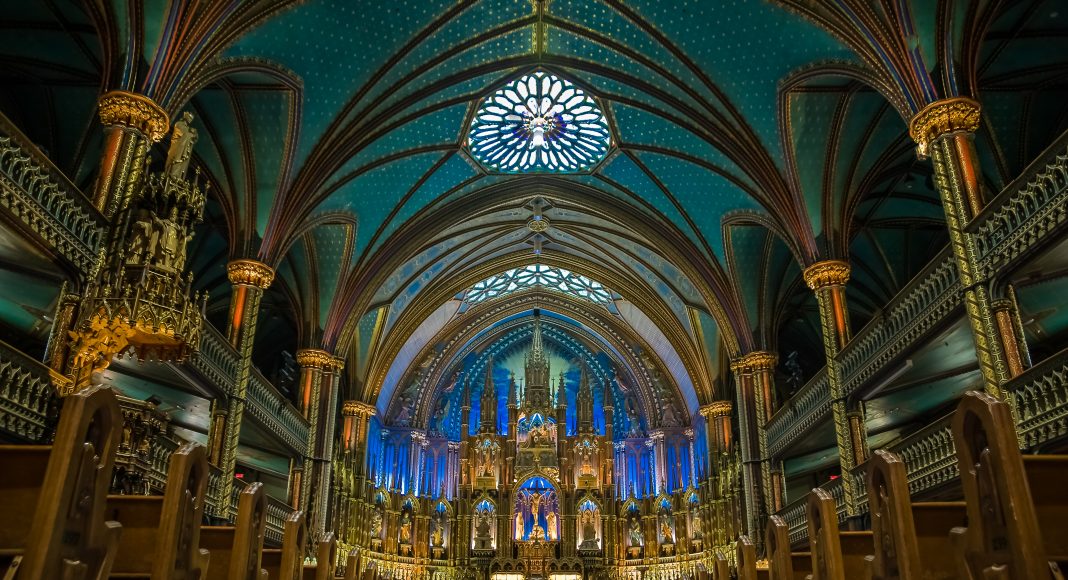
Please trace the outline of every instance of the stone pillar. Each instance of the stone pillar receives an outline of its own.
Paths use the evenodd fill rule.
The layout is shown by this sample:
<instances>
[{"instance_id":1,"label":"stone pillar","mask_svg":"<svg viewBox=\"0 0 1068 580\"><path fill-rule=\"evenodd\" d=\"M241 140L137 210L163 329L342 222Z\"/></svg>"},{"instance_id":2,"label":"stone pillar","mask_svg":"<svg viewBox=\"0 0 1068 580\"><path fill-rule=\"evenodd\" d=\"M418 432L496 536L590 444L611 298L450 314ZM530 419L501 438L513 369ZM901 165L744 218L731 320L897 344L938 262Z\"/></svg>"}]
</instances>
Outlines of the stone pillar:
<instances>
[{"instance_id":1,"label":"stone pillar","mask_svg":"<svg viewBox=\"0 0 1068 580\"><path fill-rule=\"evenodd\" d=\"M910 120L910 135L917 144L920 157L930 155L934 168L934 180L942 199L951 246L957 263L967 316L971 327L984 390L995 397L1002 398L1002 386L1011 376L1006 347L996 323L989 283L980 270L976 234L968 231L968 226L985 204L980 185L981 173L974 143L974 134L980 124L980 106L976 101L962 96L931 102Z\"/></svg>"},{"instance_id":2,"label":"stone pillar","mask_svg":"<svg viewBox=\"0 0 1068 580\"><path fill-rule=\"evenodd\" d=\"M699 413L705 418L706 440L710 455L730 452L733 443L730 419L732 405L730 401L724 400L710 403L699 407ZM716 462L710 460L710 471Z\"/></svg>"},{"instance_id":3,"label":"stone pillar","mask_svg":"<svg viewBox=\"0 0 1068 580\"><path fill-rule=\"evenodd\" d=\"M852 518L859 515L858 499L851 472L855 467L867 459L868 449L863 409L859 404L851 402L846 391L837 356L851 338L845 291L850 274L850 265L844 261L828 260L813 264L804 270L804 278L808 286L815 292L819 308L831 399L831 404L847 515Z\"/></svg>"},{"instance_id":4,"label":"stone pillar","mask_svg":"<svg viewBox=\"0 0 1068 580\"><path fill-rule=\"evenodd\" d=\"M332 378L326 369L331 368L336 364L336 359L328 352L318 349L307 348L298 350L295 357L300 369L300 407L309 423L309 434L303 459L302 476L298 506L303 511L308 524L309 540L313 541L318 538L318 527L324 514L319 512L321 496L328 495L328 490L320 488L324 481L321 475L324 471L322 429L322 424L330 419L322 420L326 407L323 403L324 393L329 393Z\"/></svg>"},{"instance_id":5,"label":"stone pillar","mask_svg":"<svg viewBox=\"0 0 1068 580\"><path fill-rule=\"evenodd\" d=\"M228 322L228 339L239 355L239 364L233 392L228 394L225 415L213 413L213 427L217 430L221 425L223 432L219 464L223 477L220 500L226 508L221 512L230 514L230 503L243 413L252 366L252 350L262 293L273 281L274 271L265 264L251 260L237 260L227 264L228 276L233 287ZM209 440L216 437L217 432L209 434Z\"/></svg>"},{"instance_id":6,"label":"stone pillar","mask_svg":"<svg viewBox=\"0 0 1068 580\"><path fill-rule=\"evenodd\" d=\"M1008 369L1011 377L1016 377L1032 365L1014 288L1009 286L1006 293L1006 297L993 302L992 306L1001 342L1005 350Z\"/></svg>"},{"instance_id":7,"label":"stone pillar","mask_svg":"<svg viewBox=\"0 0 1068 580\"><path fill-rule=\"evenodd\" d=\"M318 480L315 485L316 493L314 512L317 516L313 537L318 539L331 528L333 515L330 511L331 501L331 491L333 487L333 470L335 433L340 386L341 371L344 367L344 360L338 357L333 357L331 363L323 368L321 382L320 413L319 428L317 432L317 450L316 459Z\"/></svg>"},{"instance_id":8,"label":"stone pillar","mask_svg":"<svg viewBox=\"0 0 1068 580\"><path fill-rule=\"evenodd\" d=\"M741 461L743 492L745 507L745 533L759 546L763 545L764 525L770 505L770 477L765 426L769 418L766 414L765 393L771 392L772 376L777 359L773 353L755 350L732 361L731 366L735 378L739 408L739 422L741 434Z\"/></svg>"},{"instance_id":9,"label":"stone pillar","mask_svg":"<svg viewBox=\"0 0 1068 580\"><path fill-rule=\"evenodd\" d=\"M122 91L112 91L101 96L98 102L99 117L104 127L104 139L100 170L93 197L93 204L108 220L127 206L144 176L148 149L152 144L160 141L168 131L170 122L167 113L151 99L143 95Z\"/></svg>"},{"instance_id":10,"label":"stone pillar","mask_svg":"<svg viewBox=\"0 0 1068 580\"><path fill-rule=\"evenodd\" d=\"M73 326L79 298L77 294L71 293L68 283L63 281L58 299L52 327L47 344L43 362L58 373L62 373L66 370L69 353L69 332Z\"/></svg>"}]
</instances>

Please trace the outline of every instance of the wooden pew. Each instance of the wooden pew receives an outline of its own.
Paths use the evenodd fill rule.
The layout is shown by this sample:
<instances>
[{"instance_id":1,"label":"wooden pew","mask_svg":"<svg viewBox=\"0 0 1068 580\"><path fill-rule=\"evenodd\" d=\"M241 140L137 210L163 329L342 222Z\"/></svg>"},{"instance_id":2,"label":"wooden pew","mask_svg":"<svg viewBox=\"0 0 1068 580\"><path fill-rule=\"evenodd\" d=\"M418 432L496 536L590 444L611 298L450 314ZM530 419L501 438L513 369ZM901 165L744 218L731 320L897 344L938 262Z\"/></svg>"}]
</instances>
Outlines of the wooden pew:
<instances>
[{"instance_id":1,"label":"wooden pew","mask_svg":"<svg viewBox=\"0 0 1068 580\"><path fill-rule=\"evenodd\" d=\"M320 540L317 545L316 558L317 562L313 565L305 565L303 571L303 580L334 580L334 574L336 566L337 556L337 549L335 537L333 532L327 532Z\"/></svg>"},{"instance_id":2,"label":"wooden pew","mask_svg":"<svg viewBox=\"0 0 1068 580\"><path fill-rule=\"evenodd\" d=\"M1024 461L1019 450L1014 421L1007 405L983 392L969 392L963 397L953 418L952 425L968 516L968 527L955 528L951 533L959 565L958 576L970 579L989 578L1029 580L1057 577L1051 570L1048 554L1056 558L1063 557L1067 523L1057 519L1065 513L1064 456L1035 457ZM1034 482L1037 493L1033 496L1030 482Z\"/></svg>"},{"instance_id":3,"label":"wooden pew","mask_svg":"<svg viewBox=\"0 0 1068 580\"><path fill-rule=\"evenodd\" d=\"M769 519L766 531L765 547L769 566L767 577L771 580L804 580L812 573L812 562L811 553L807 552L792 553L790 549L789 528L787 523L780 516L772 515Z\"/></svg>"},{"instance_id":4,"label":"wooden pew","mask_svg":"<svg viewBox=\"0 0 1068 580\"><path fill-rule=\"evenodd\" d=\"M303 572L304 550L307 543L307 530L303 512L298 510L290 514L284 524L282 549L263 549L262 554L262 566L267 572L270 580L299 580L302 576Z\"/></svg>"},{"instance_id":5,"label":"wooden pew","mask_svg":"<svg viewBox=\"0 0 1068 580\"><path fill-rule=\"evenodd\" d=\"M358 574L359 555L357 550L353 549L348 555L346 561L345 575L344 580L357 580Z\"/></svg>"},{"instance_id":6,"label":"wooden pew","mask_svg":"<svg viewBox=\"0 0 1068 580\"><path fill-rule=\"evenodd\" d=\"M211 555L211 562L204 580L255 580L266 577L266 572L261 567L261 554L266 526L266 499L261 483L255 482L244 489L239 496L238 510L235 526L202 526L200 536L200 547L208 550Z\"/></svg>"},{"instance_id":7,"label":"wooden pew","mask_svg":"<svg viewBox=\"0 0 1068 580\"><path fill-rule=\"evenodd\" d=\"M154 580L193 580L201 577L207 568L209 553L198 546L209 470L204 447L188 442L171 455L164 496L118 495L107 496L108 517L122 523L124 530L111 574L111 578L150 578Z\"/></svg>"},{"instance_id":8,"label":"wooden pew","mask_svg":"<svg viewBox=\"0 0 1068 580\"><path fill-rule=\"evenodd\" d=\"M723 554L717 551L714 555L712 580L729 580L730 578L729 562Z\"/></svg>"},{"instance_id":9,"label":"wooden pew","mask_svg":"<svg viewBox=\"0 0 1068 580\"><path fill-rule=\"evenodd\" d=\"M65 398L54 442L51 446L0 446L0 511L4 518L0 536L0 571L26 579L49 578L105 578L110 571L121 532L121 524L105 520L106 498L121 432L122 420L116 398L109 387L90 387Z\"/></svg>"},{"instance_id":10,"label":"wooden pew","mask_svg":"<svg viewBox=\"0 0 1068 580\"><path fill-rule=\"evenodd\" d=\"M865 577L867 568L866 557L873 552L873 540L871 531L847 531L839 532L835 501L825 489L816 488L810 493L806 508L808 523L808 530L812 564L812 580L849 580Z\"/></svg>"},{"instance_id":11,"label":"wooden pew","mask_svg":"<svg viewBox=\"0 0 1068 580\"><path fill-rule=\"evenodd\" d=\"M884 450L876 450L867 463L867 486L875 553L867 558L872 580L952 580L957 578L957 566L953 559L949 533L953 528L966 525L967 519L965 502L911 502L906 467L902 459L895 454Z\"/></svg>"},{"instance_id":12,"label":"wooden pew","mask_svg":"<svg viewBox=\"0 0 1068 580\"><path fill-rule=\"evenodd\" d=\"M754 544L748 536L741 535L737 542L737 574L738 580L758 580L756 564L757 558Z\"/></svg>"}]
</instances>

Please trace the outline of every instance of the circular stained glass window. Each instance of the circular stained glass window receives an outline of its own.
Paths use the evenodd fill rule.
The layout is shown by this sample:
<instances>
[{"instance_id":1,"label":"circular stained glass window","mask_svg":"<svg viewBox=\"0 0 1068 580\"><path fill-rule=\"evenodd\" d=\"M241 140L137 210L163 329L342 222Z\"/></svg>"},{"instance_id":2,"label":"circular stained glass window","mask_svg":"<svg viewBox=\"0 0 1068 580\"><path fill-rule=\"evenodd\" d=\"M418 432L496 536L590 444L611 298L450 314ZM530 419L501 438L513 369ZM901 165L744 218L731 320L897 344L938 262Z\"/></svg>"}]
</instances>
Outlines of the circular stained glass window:
<instances>
[{"instance_id":1,"label":"circular stained glass window","mask_svg":"<svg viewBox=\"0 0 1068 580\"><path fill-rule=\"evenodd\" d=\"M511 173L532 172L575 172L589 169L606 155L610 142L609 129L604 115L594 100L582 90L568 81L550 73L538 71L521 77L485 99L477 111L469 133L469 147L474 157L492 170Z\"/></svg>"}]
</instances>

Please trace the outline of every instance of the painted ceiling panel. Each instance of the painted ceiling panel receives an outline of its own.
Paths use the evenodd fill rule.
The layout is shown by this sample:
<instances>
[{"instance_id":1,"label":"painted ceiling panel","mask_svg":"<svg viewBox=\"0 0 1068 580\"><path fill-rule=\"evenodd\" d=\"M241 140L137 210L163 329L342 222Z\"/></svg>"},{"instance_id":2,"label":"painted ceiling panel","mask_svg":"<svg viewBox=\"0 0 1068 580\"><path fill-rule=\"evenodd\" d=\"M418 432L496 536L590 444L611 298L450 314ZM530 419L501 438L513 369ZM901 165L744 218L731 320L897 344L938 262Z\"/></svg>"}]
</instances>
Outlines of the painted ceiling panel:
<instances>
[{"instance_id":1,"label":"painted ceiling panel","mask_svg":"<svg viewBox=\"0 0 1068 580\"><path fill-rule=\"evenodd\" d=\"M241 90L240 95L242 110L247 117L249 126L257 128L250 133L253 161L255 165L255 191L257 200L255 222L256 232L262 236L272 206L281 187L282 170L286 167L287 144L292 141L288 123L279 123L278 120L290 120L294 112L291 92L271 91Z\"/></svg>"},{"instance_id":2,"label":"painted ceiling panel","mask_svg":"<svg viewBox=\"0 0 1068 580\"><path fill-rule=\"evenodd\" d=\"M437 152L430 152L406 157L368 171L348 183L318 208L321 211L334 211L341 210L350 212L357 216L361 224L357 237L357 252L363 252L374 233L374 228L381 224L403 195L415 185L419 180L444 154Z\"/></svg>"},{"instance_id":3,"label":"painted ceiling panel","mask_svg":"<svg viewBox=\"0 0 1068 580\"><path fill-rule=\"evenodd\" d=\"M424 182L404 204L393 220L387 224L383 234L383 239L393 233L399 226L410 218L417 212L429 207L446 193L477 174L476 170L464 156L454 153L445 163L432 173L430 177Z\"/></svg>"},{"instance_id":4,"label":"painted ceiling panel","mask_svg":"<svg viewBox=\"0 0 1068 580\"><path fill-rule=\"evenodd\" d=\"M369 99L378 99L396 88L404 79L429 62L439 60L448 52L463 43L530 14L529 6L521 2L478 2L445 25L427 34L420 36L418 45L395 64L381 77L374 79L374 87L368 94ZM413 84L418 85L424 84L430 79L462 71L467 66L493 61L505 54L517 54L529 50L532 30L530 25L496 38L491 39L450 58L434 67L430 75L425 74ZM403 92L410 92L410 84Z\"/></svg>"},{"instance_id":5,"label":"painted ceiling panel","mask_svg":"<svg viewBox=\"0 0 1068 580\"><path fill-rule=\"evenodd\" d=\"M360 86L372 79L376 71L421 29L428 25L455 2L448 0L399 0L391 2L388 9L368 10L366 6L344 0L326 0L318 2L303 3L289 10L285 17L272 19L238 40L227 52L225 56L265 58L280 63L296 72L303 79L306 98L302 132L296 158L300 165L319 137Z\"/></svg>"},{"instance_id":6,"label":"painted ceiling panel","mask_svg":"<svg viewBox=\"0 0 1068 580\"><path fill-rule=\"evenodd\" d=\"M756 210L761 208L755 200L742 195L735 185L730 183L724 178L690 162L666 155L643 152L637 155L640 161L648 167L659 181L671 191L682 205L688 208L688 215L721 264L725 258L720 230L720 221L723 215L732 211L748 209Z\"/></svg>"},{"instance_id":7,"label":"painted ceiling panel","mask_svg":"<svg viewBox=\"0 0 1068 580\"><path fill-rule=\"evenodd\" d=\"M354 241L353 227L348 224L329 224L314 228L311 233L314 243L315 253L317 261L320 265L319 272L319 290L321 294L319 298L319 324L325 326L326 320L335 291L342 274L347 273L351 264Z\"/></svg>"},{"instance_id":8,"label":"painted ceiling panel","mask_svg":"<svg viewBox=\"0 0 1068 580\"><path fill-rule=\"evenodd\" d=\"M728 157L694 132L687 129L697 129L694 125L681 130L674 122L651 112L616 103L612 107L622 140L626 144L644 145L672 150L700 159L705 162L717 165L747 184L752 185L751 179Z\"/></svg>"},{"instance_id":9,"label":"painted ceiling panel","mask_svg":"<svg viewBox=\"0 0 1068 580\"><path fill-rule=\"evenodd\" d=\"M694 60L723 91L761 138L765 146L780 163L776 94L778 81L795 69L815 61L836 59L846 61L853 60L852 55L838 44L832 36L797 16L762 0L736 0L729 2L709 2L701 0L682 0L674 2L664 2L657 0L638 0L628 3L665 35L688 57Z\"/></svg>"},{"instance_id":10,"label":"painted ceiling panel","mask_svg":"<svg viewBox=\"0 0 1068 580\"><path fill-rule=\"evenodd\" d=\"M681 214L677 208L657 185L628 155L619 154L608 161L606 165L600 168L598 173L625 188L645 202L651 205L670 220L692 236L694 232L686 226Z\"/></svg>"}]
</instances>

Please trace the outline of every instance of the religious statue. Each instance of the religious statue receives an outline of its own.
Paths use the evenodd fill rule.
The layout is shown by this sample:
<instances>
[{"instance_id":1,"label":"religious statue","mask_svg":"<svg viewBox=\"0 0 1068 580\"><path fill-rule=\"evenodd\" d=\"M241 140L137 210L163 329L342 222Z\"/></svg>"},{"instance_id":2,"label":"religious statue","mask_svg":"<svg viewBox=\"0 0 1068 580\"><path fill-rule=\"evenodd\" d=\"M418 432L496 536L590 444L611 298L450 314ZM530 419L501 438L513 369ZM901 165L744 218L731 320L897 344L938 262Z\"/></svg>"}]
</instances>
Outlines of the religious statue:
<instances>
[{"instance_id":1,"label":"religious statue","mask_svg":"<svg viewBox=\"0 0 1068 580\"><path fill-rule=\"evenodd\" d=\"M641 528L640 520L636 515L632 515L630 519L629 535L630 541L632 547L638 547L644 545L644 537Z\"/></svg>"},{"instance_id":2,"label":"religious statue","mask_svg":"<svg viewBox=\"0 0 1068 580\"><path fill-rule=\"evenodd\" d=\"M157 217L153 217L153 225L159 230L158 265L164 269L173 270L178 252L178 244L185 239L183 235L179 233L179 227L177 221L177 208L172 208L169 218L163 221Z\"/></svg>"},{"instance_id":3,"label":"religious statue","mask_svg":"<svg viewBox=\"0 0 1068 580\"><path fill-rule=\"evenodd\" d=\"M665 513L661 515L660 522L660 534L662 538L662 543L672 543L674 540L673 535L673 531L671 523L671 516Z\"/></svg>"},{"instance_id":4,"label":"religious statue","mask_svg":"<svg viewBox=\"0 0 1068 580\"><path fill-rule=\"evenodd\" d=\"M691 538L696 540L703 538L702 521L700 515L694 515L692 519L691 530Z\"/></svg>"},{"instance_id":5,"label":"religious statue","mask_svg":"<svg viewBox=\"0 0 1068 580\"><path fill-rule=\"evenodd\" d=\"M675 427L679 425L679 412L675 402L669 399L664 406L663 404L663 414L661 418L661 425L668 427Z\"/></svg>"},{"instance_id":6,"label":"religious statue","mask_svg":"<svg viewBox=\"0 0 1068 580\"><path fill-rule=\"evenodd\" d=\"M547 524L547 532L549 540L558 540L557 534L556 515L552 510L548 511L546 516Z\"/></svg>"},{"instance_id":7,"label":"religious statue","mask_svg":"<svg viewBox=\"0 0 1068 580\"><path fill-rule=\"evenodd\" d=\"M524 533L524 520L522 512L517 512L515 516L515 540L522 540Z\"/></svg>"},{"instance_id":8,"label":"religious statue","mask_svg":"<svg viewBox=\"0 0 1068 580\"><path fill-rule=\"evenodd\" d=\"M641 437L642 435L638 409L636 401L632 397L628 397L625 402L627 417L628 415L629 426L628 437Z\"/></svg>"},{"instance_id":9,"label":"religious statue","mask_svg":"<svg viewBox=\"0 0 1068 580\"><path fill-rule=\"evenodd\" d=\"M491 445L484 445L481 449L481 455L478 467L478 477L492 477L494 472L495 462L495 451Z\"/></svg>"},{"instance_id":10,"label":"religious statue","mask_svg":"<svg viewBox=\"0 0 1068 580\"><path fill-rule=\"evenodd\" d=\"M198 137L197 131L190 126L194 116L186 110L174 125L172 131L170 145L167 156L166 167L166 173L169 178L179 180L184 179L190 162L192 149Z\"/></svg>"},{"instance_id":11,"label":"religious statue","mask_svg":"<svg viewBox=\"0 0 1068 580\"><path fill-rule=\"evenodd\" d=\"M375 538L380 537L382 526L382 513L380 507L375 507L371 514L370 529L370 537Z\"/></svg>"},{"instance_id":12,"label":"religious statue","mask_svg":"<svg viewBox=\"0 0 1068 580\"><path fill-rule=\"evenodd\" d=\"M445 512L439 512L437 516L433 519L432 524L433 528L431 534L431 544L435 547L440 547L444 546L445 519Z\"/></svg>"},{"instance_id":13,"label":"religious statue","mask_svg":"<svg viewBox=\"0 0 1068 580\"><path fill-rule=\"evenodd\" d=\"M154 229L150 215L148 211L144 209L140 209L137 213L137 217L131 225L131 235L129 243L127 261L131 264L140 264L152 257L154 251L155 243Z\"/></svg>"},{"instance_id":14,"label":"religious statue","mask_svg":"<svg viewBox=\"0 0 1068 580\"><path fill-rule=\"evenodd\" d=\"M586 451L583 455L583 462L580 471L581 476L591 477L595 475L594 469L591 464L590 452Z\"/></svg>"},{"instance_id":15,"label":"religious statue","mask_svg":"<svg viewBox=\"0 0 1068 580\"><path fill-rule=\"evenodd\" d=\"M486 512L480 512L476 528L476 537L481 538L489 537L490 533L490 521L489 523L490 515Z\"/></svg>"},{"instance_id":16,"label":"religious statue","mask_svg":"<svg viewBox=\"0 0 1068 580\"><path fill-rule=\"evenodd\" d=\"M400 522L400 544L410 544L412 537L411 532L412 524L409 512L405 511L402 514Z\"/></svg>"},{"instance_id":17,"label":"religious statue","mask_svg":"<svg viewBox=\"0 0 1068 580\"><path fill-rule=\"evenodd\" d=\"M582 527L582 542L580 546L581 549L596 549L599 547L597 542L596 531L593 512L589 510L582 511L581 519Z\"/></svg>"}]
</instances>

